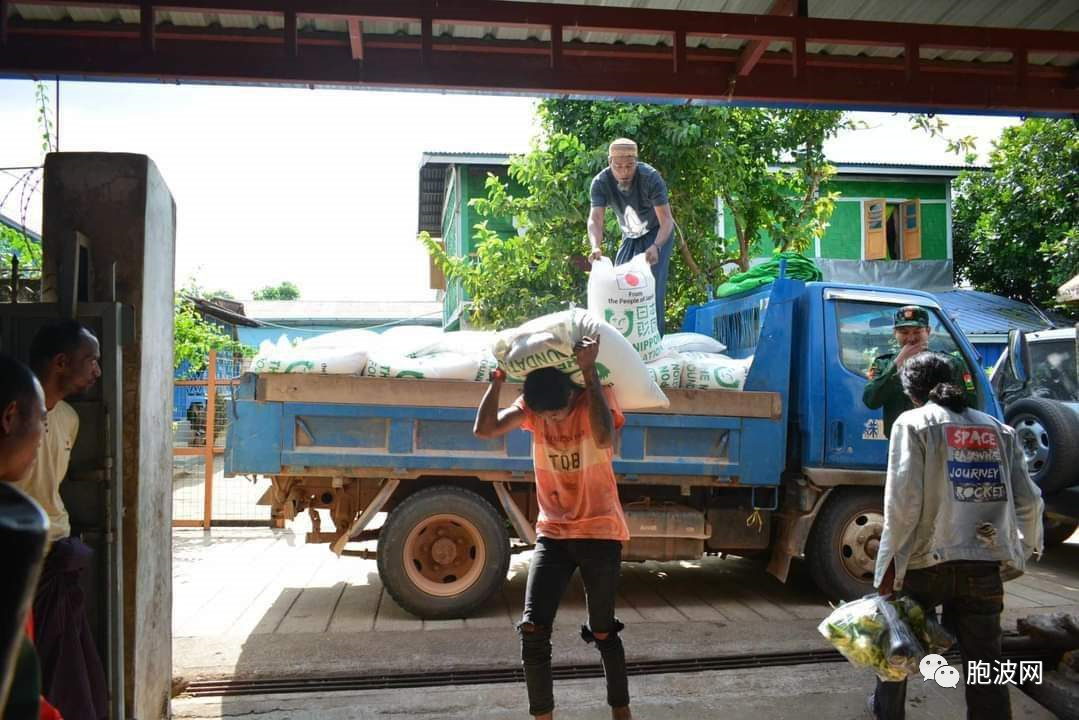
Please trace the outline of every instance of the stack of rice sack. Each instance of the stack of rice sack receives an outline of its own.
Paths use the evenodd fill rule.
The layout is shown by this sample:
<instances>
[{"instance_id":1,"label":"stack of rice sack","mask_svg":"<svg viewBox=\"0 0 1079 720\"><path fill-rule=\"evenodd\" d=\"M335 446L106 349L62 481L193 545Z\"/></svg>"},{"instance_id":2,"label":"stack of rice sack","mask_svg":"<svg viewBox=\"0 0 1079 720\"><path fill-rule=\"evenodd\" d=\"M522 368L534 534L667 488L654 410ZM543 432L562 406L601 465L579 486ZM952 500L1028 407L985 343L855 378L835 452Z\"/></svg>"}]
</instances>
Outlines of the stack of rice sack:
<instances>
[{"instance_id":1,"label":"stack of rice sack","mask_svg":"<svg viewBox=\"0 0 1079 720\"><path fill-rule=\"evenodd\" d=\"M468 332L444 333L438 328L419 326L399 326L380 333L361 329L329 333L291 345L283 335L276 344L264 341L252 363L251 371L257 373L305 373L359 375L388 378L443 379L487 381L498 364L490 352L495 333Z\"/></svg>"},{"instance_id":2,"label":"stack of rice sack","mask_svg":"<svg viewBox=\"0 0 1079 720\"><path fill-rule=\"evenodd\" d=\"M616 268L605 258L594 262L588 285L588 310L573 309L540 317L501 332L444 332L434 327L398 326L381 333L361 329L330 333L293 344L283 336L275 344L264 340L250 368L255 373L306 373L360 375L372 377L486 381L500 365L513 381L521 381L528 372L543 367L557 367L579 384L583 382L573 354L573 346L584 336L600 337L598 369L602 382L613 385L623 410L668 407L669 401L661 388L742 389L753 358L738 361L722 354L726 347L709 336L693 333L676 333L660 338L655 307L655 281L643 254Z\"/></svg>"},{"instance_id":3,"label":"stack of rice sack","mask_svg":"<svg viewBox=\"0 0 1079 720\"><path fill-rule=\"evenodd\" d=\"M639 354L655 384L662 388L717 389L741 390L744 385L753 358L735 359L723 354L727 347L712 337L696 333L673 333L660 338L655 309L655 285L646 257L642 254L615 268L606 257L593 263L588 286L588 309L594 316L601 317L621 332Z\"/></svg>"}]
</instances>

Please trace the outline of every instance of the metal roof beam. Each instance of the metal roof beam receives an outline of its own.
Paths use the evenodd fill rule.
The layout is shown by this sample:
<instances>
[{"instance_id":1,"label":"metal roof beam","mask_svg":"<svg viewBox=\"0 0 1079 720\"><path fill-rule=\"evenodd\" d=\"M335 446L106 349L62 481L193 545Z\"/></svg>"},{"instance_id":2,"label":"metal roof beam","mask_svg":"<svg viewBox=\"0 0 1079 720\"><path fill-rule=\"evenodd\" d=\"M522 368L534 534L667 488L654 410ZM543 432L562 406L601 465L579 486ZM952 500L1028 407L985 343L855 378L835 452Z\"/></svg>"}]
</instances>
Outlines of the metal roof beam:
<instances>
[{"instance_id":1,"label":"metal roof beam","mask_svg":"<svg viewBox=\"0 0 1079 720\"><path fill-rule=\"evenodd\" d=\"M768 41L758 39L749 41L743 48L737 64L737 73L739 77L747 76L766 51L769 45ZM798 5L797 0L774 0L772 5L767 14L772 15L793 15Z\"/></svg>"},{"instance_id":2,"label":"metal roof beam","mask_svg":"<svg viewBox=\"0 0 1079 720\"><path fill-rule=\"evenodd\" d=\"M1079 111L1079 88L1072 68L1030 64L1032 52L1079 56L1079 33L868 22L791 17L510 2L437 0L170 0L167 5L141 0L123 5L143 11L139 23L10 20L6 43L0 42L0 76L57 75L68 77L160 79L202 82L270 83L582 95L730 102L925 110L957 110L1065 114ZM173 26L154 21L170 10L282 16L285 31ZM551 41L474 39L434 36L435 23L504 27L512 24L551 29ZM671 37L672 44L641 44L564 42L563 31L585 27ZM1011 52L1011 63L921 61L921 49L946 47ZM808 42L828 42L859 46L899 46L904 52L899 59L807 53ZM747 55L686 45L703 36L745 37L761 41L753 49L752 73L745 73ZM403 16L421 25L420 35L363 35L367 19ZM300 19L314 16L346 19L347 32L300 30ZM776 39L789 41L792 53L768 53L767 43ZM82 0L79 6L118 7L118 2Z\"/></svg>"},{"instance_id":3,"label":"metal roof beam","mask_svg":"<svg viewBox=\"0 0 1079 720\"><path fill-rule=\"evenodd\" d=\"M282 15L294 8L303 17L358 17L417 21L429 15L435 23L461 23L475 25L549 27L553 25L590 30L669 34L683 31L689 35L790 40L801 37L810 42L837 44L904 47L908 42L939 49L1008 50L1021 46L1032 52L1046 51L1079 54L1074 32L991 27L977 27L731 13L485 0L355 0L304 0L301 10L288 0L177 0L156 6L162 11L271 15ZM78 0L66 3L53 0L20 0L20 4L99 8L139 8L138 3L109 0Z\"/></svg>"}]
</instances>

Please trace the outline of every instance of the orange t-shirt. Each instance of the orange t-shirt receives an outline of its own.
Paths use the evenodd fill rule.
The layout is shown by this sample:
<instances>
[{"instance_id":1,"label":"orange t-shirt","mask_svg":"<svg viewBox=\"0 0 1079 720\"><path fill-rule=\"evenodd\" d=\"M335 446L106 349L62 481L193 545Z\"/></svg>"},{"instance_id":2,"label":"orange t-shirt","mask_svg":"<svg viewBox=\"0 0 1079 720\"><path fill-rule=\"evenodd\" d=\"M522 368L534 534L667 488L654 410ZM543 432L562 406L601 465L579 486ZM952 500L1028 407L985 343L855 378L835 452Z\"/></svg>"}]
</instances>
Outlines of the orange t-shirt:
<instances>
[{"instance_id":1,"label":"orange t-shirt","mask_svg":"<svg viewBox=\"0 0 1079 720\"><path fill-rule=\"evenodd\" d=\"M589 407L586 393L580 392L575 400L570 415L562 422L548 422L528 409L522 396L513 404L524 412L525 420L522 427L533 434L533 455L539 510L537 525L538 535L553 539L604 539L629 541L629 533L620 502L612 464L613 448L598 448L593 438L589 418ZM617 430L624 425L624 417L612 390L604 387L603 391Z\"/></svg>"}]
</instances>

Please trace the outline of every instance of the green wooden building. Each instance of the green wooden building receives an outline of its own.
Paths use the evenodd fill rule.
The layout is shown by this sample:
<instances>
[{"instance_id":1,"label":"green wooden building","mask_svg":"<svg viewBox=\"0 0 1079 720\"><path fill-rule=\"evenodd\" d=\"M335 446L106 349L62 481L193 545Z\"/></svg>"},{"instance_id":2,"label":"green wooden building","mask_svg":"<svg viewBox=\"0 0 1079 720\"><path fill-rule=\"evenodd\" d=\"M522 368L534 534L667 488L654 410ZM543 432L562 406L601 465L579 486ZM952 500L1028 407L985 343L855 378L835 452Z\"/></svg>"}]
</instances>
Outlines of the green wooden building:
<instances>
[{"instance_id":1,"label":"green wooden building","mask_svg":"<svg viewBox=\"0 0 1079 720\"><path fill-rule=\"evenodd\" d=\"M825 233L808 252L819 264L826 279L843 282L945 291L954 287L952 236L952 204L951 181L965 168L956 166L836 163L836 173L821 191L837 192L839 196ZM718 234L734 243L735 231L731 212L718 200ZM754 255L765 257L774 249L771 239L762 234Z\"/></svg>"},{"instance_id":2,"label":"green wooden building","mask_svg":"<svg viewBox=\"0 0 1079 720\"><path fill-rule=\"evenodd\" d=\"M826 232L807 254L812 255L829 281L911 288L940 292L954 289L951 182L963 167L864 163L852 164L840 163L824 190L840 193ZM509 155L482 153L431 153L424 153L420 167L419 229L439 238L451 255L462 257L472 251L472 227L482 220L468 204L471 199L485 196L485 184L489 172L505 178ZM432 286L443 291L445 328L459 329L467 300L459 283L446 281L436 267L431 266ZM717 234L735 243L735 230L731 212L717 199ZM764 259L774 250L771 239L762 234L754 253ZM509 234L516 231L509 221L489 223L491 229Z\"/></svg>"},{"instance_id":3,"label":"green wooden building","mask_svg":"<svg viewBox=\"0 0 1079 720\"><path fill-rule=\"evenodd\" d=\"M488 175L492 173L506 179L509 160L509 154L428 152L423 154L420 162L419 215L418 230L439 239L449 254L455 257L464 257L473 251L473 227L484 220L469 204L472 199L486 197L485 185ZM443 323L446 330L462 329L463 312L469 299L458 281L445 279L439 268L431 263L431 287L440 291L443 302ZM512 233L517 232L509 219L488 221L488 227L499 233ZM512 190L519 191L514 182L510 184Z\"/></svg>"}]
</instances>

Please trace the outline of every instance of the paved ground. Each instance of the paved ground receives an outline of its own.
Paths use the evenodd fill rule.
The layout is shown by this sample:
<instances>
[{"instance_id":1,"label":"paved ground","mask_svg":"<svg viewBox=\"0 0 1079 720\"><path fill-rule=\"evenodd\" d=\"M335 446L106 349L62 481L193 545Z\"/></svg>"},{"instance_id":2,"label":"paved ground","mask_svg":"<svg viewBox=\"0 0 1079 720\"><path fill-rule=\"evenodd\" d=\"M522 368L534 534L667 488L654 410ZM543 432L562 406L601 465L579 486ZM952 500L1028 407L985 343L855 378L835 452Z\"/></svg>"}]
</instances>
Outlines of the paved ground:
<instances>
[{"instance_id":1,"label":"paved ground","mask_svg":"<svg viewBox=\"0 0 1079 720\"><path fill-rule=\"evenodd\" d=\"M854 673L848 665L830 664L781 668L631 677L630 686L635 717L639 720L785 720L866 720L865 702L873 682ZM380 718L429 718L441 720L526 720L525 690L518 685L491 685L483 686L428 688L415 690L347 692L318 695L271 695L239 698L179 699L173 702L174 720L206 720L210 718L258 718L262 720L361 720ZM942 688L932 683L911 683L908 692L908 720L954 720L965 716L962 688ZM604 720L610 717L599 680L573 680L556 684L557 717L561 720ZM1055 716L1015 689L1011 690L1014 720L1051 720Z\"/></svg>"},{"instance_id":2,"label":"paved ground","mask_svg":"<svg viewBox=\"0 0 1079 720\"><path fill-rule=\"evenodd\" d=\"M373 560L335 557L325 546L304 544L302 523L288 530L249 529L177 530L174 534L174 673L186 679L411 672L516 666L520 660L513 625L520 613L529 554L515 556L504 591L472 619L424 622L403 612L382 589ZM624 636L630 661L655 660L762 652L818 650L827 647L814 629L829 607L799 567L788 585L780 584L755 563L739 558L709 558L696 562L625 564L619 612L628 627ZM838 664L815 667L640 677L633 680L641 717L688 718L805 717L805 703L831 702L821 718L856 717L872 679L848 665ZM273 697L226 700L177 700L177 717L196 718L256 714L267 719L373 717L501 718L519 716L522 695L519 686L474 687ZM1079 611L1079 538L1056 550L1024 577L1007 585L1005 625L1032 612ZM577 584L567 594L554 635L556 664L596 664L596 651L580 641L576 628L584 618L583 592ZM595 680L566 682L573 710L562 717L598 718L604 715ZM959 692L925 687L928 718L961 717L947 708L948 696ZM791 675L800 689L777 680ZM773 688L762 696L754 689L764 686ZM1016 717L1050 717L1018 713Z\"/></svg>"}]
</instances>

